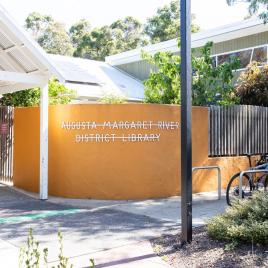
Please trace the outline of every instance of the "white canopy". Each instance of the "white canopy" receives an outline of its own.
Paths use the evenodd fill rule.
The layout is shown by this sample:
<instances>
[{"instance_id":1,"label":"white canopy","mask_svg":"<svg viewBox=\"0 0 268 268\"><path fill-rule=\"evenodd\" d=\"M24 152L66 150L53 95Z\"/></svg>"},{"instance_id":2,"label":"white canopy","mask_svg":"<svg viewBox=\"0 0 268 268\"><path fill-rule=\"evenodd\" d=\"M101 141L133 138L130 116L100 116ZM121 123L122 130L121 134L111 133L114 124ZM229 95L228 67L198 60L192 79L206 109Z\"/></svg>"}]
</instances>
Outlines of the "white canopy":
<instances>
[{"instance_id":1,"label":"white canopy","mask_svg":"<svg viewBox=\"0 0 268 268\"><path fill-rule=\"evenodd\" d=\"M0 94L26 89L35 86L41 86L47 83L48 78L54 75L60 80L63 80L59 71L54 67L52 62L49 59L47 55L37 43L33 41L23 29L19 26L2 6L0 6Z\"/></svg>"}]
</instances>

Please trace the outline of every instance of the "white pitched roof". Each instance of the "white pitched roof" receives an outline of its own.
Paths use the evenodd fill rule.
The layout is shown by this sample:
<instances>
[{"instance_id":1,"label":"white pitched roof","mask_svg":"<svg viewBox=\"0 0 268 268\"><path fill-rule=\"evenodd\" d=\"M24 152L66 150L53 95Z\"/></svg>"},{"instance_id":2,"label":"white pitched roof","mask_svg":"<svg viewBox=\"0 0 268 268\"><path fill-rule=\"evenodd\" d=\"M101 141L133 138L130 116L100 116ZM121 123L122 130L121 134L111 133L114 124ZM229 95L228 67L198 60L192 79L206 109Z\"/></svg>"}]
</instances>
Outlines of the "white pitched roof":
<instances>
[{"instance_id":1,"label":"white pitched roof","mask_svg":"<svg viewBox=\"0 0 268 268\"><path fill-rule=\"evenodd\" d=\"M140 101L144 98L144 88L142 83L128 75L104 62L85 59L64 56L56 55L49 55L50 59L63 76L66 84L69 88L76 90L78 97L82 99L85 98L97 99L110 94L125 97L127 100Z\"/></svg>"},{"instance_id":2,"label":"white pitched roof","mask_svg":"<svg viewBox=\"0 0 268 268\"><path fill-rule=\"evenodd\" d=\"M192 34L192 48L196 48L204 46L207 42L211 41L215 43L218 43L239 38L263 32L268 31L268 25L263 24L263 21L259 19L254 18L230 24L213 29L199 32ZM114 66L138 61L142 60L141 55L141 50L151 54L161 51L179 52L178 43L177 39L174 39L163 42L128 51L118 54L106 57L105 61L110 64Z\"/></svg>"},{"instance_id":3,"label":"white pitched roof","mask_svg":"<svg viewBox=\"0 0 268 268\"><path fill-rule=\"evenodd\" d=\"M27 33L21 28L0 4L0 94L24 89L44 84L53 73L60 81L63 78L60 72L55 67L41 47L29 37Z\"/></svg>"}]
</instances>

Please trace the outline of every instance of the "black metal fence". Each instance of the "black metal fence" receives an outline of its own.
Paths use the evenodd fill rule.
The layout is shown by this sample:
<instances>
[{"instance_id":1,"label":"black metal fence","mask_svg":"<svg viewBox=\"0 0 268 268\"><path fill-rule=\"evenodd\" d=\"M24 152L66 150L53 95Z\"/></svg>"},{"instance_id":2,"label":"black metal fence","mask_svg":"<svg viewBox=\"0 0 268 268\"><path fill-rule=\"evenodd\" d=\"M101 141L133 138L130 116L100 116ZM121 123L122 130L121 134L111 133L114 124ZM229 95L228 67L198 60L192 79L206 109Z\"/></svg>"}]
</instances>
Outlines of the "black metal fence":
<instances>
[{"instance_id":1,"label":"black metal fence","mask_svg":"<svg viewBox=\"0 0 268 268\"><path fill-rule=\"evenodd\" d=\"M221 106L214 106L210 107L209 114L209 156L227 156L238 155L255 154L268 153L268 108L255 106L241 105L227 107Z\"/></svg>"},{"instance_id":2,"label":"black metal fence","mask_svg":"<svg viewBox=\"0 0 268 268\"><path fill-rule=\"evenodd\" d=\"M3 182L12 182L13 172L13 128L14 112L14 108L12 107L0 107L0 180Z\"/></svg>"}]
</instances>

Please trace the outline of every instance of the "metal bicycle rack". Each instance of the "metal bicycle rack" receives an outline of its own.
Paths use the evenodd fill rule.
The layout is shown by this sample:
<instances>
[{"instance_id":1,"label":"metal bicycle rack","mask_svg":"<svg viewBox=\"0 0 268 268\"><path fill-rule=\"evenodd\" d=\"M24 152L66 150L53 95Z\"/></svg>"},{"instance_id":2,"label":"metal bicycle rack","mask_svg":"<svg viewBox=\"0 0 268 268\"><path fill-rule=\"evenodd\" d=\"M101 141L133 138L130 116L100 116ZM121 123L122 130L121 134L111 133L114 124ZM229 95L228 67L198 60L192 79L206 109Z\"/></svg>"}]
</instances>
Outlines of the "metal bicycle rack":
<instances>
[{"instance_id":1,"label":"metal bicycle rack","mask_svg":"<svg viewBox=\"0 0 268 268\"><path fill-rule=\"evenodd\" d=\"M268 170L266 169L260 170L262 169L257 169L259 170L253 170L243 171L240 173L239 180L239 198L242 199L242 179L244 174L248 174L261 173L268 173Z\"/></svg>"},{"instance_id":2,"label":"metal bicycle rack","mask_svg":"<svg viewBox=\"0 0 268 268\"><path fill-rule=\"evenodd\" d=\"M199 167L194 167L192 168L192 172L199 170L208 170L217 169L218 173L218 200L222 199L221 198L221 170L219 166L201 166Z\"/></svg>"}]
</instances>

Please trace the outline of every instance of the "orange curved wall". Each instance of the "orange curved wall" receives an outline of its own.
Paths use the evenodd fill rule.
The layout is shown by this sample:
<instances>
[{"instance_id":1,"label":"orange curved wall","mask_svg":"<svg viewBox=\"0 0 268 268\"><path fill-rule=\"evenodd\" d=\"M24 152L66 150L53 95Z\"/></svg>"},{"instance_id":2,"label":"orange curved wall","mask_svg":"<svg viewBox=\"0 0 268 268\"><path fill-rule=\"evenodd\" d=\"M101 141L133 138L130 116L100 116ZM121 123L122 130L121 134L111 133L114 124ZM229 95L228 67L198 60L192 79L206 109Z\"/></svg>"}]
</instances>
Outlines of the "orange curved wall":
<instances>
[{"instance_id":1,"label":"orange curved wall","mask_svg":"<svg viewBox=\"0 0 268 268\"><path fill-rule=\"evenodd\" d=\"M180 130L162 130L154 127L150 130L126 130L110 129L76 130L68 130L62 129L62 121L93 121L97 122L112 121L151 121L180 122L180 107L167 105L133 104L112 105L108 104L91 104L87 105L58 105L49 107L49 195L74 198L105 199L135 199L167 197L180 194ZM34 108L16 108L14 118L14 186L30 191L39 192L39 108ZM208 158L208 108L194 107L192 112L193 122L193 166L210 165L220 165L223 169L223 188L232 174L247 165L247 160L243 157L215 158ZM152 142L125 142L118 140L111 142L99 142L77 143L75 139L76 134L95 134L97 133L114 134L118 135L156 133L161 135L160 140ZM217 190L216 171L197 171L193 178L193 188L194 192Z\"/></svg>"}]
</instances>

